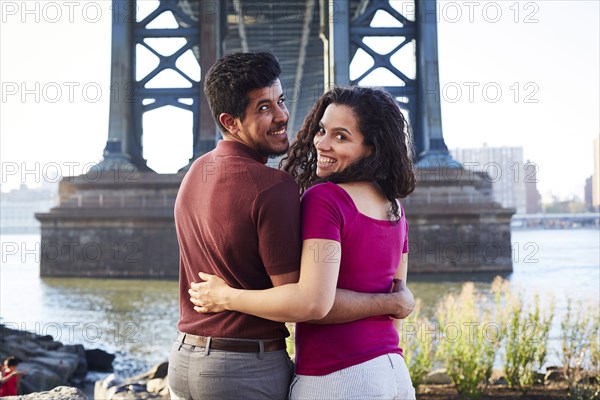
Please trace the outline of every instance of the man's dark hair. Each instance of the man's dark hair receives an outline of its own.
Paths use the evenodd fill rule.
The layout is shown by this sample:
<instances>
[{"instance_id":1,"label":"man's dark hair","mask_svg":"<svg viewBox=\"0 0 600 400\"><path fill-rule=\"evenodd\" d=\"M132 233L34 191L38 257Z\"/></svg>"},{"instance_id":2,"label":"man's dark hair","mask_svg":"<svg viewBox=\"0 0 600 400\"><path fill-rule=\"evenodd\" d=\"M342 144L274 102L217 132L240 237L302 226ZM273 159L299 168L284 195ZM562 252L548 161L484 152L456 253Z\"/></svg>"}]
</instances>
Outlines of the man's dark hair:
<instances>
[{"instance_id":1,"label":"man's dark hair","mask_svg":"<svg viewBox=\"0 0 600 400\"><path fill-rule=\"evenodd\" d=\"M11 367L16 367L20 362L21 361L17 358L13 356L10 356L5 359L6 366Z\"/></svg>"},{"instance_id":2,"label":"man's dark hair","mask_svg":"<svg viewBox=\"0 0 600 400\"><path fill-rule=\"evenodd\" d=\"M243 120L245 110L249 102L248 93L253 90L270 86L279 77L281 70L279 63L273 54L264 52L259 53L235 53L227 55L218 60L207 72L204 83L204 91L216 123L223 134L227 134L226 130L219 121L220 114L226 113Z\"/></svg>"}]
</instances>

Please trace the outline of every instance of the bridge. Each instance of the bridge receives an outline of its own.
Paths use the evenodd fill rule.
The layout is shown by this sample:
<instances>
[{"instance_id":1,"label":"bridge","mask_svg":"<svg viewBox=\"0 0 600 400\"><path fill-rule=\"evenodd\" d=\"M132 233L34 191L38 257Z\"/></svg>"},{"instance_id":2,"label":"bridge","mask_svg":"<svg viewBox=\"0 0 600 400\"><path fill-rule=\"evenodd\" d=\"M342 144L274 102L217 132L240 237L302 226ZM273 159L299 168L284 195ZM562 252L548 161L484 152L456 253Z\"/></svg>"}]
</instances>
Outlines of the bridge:
<instances>
[{"instance_id":1,"label":"bridge","mask_svg":"<svg viewBox=\"0 0 600 400\"><path fill-rule=\"evenodd\" d=\"M494 203L491 197L491 183L479 174L465 174L463 179L448 181L443 169L463 167L450 156L443 137L440 103L430 92L439 83L436 0L393 1L385 0L159 0L154 9L142 15L135 0L113 0L111 83L122 89L121 96L129 101L111 101L107 139L102 160L95 168L101 173L93 181L82 176L64 178L60 187L60 204L48 212L36 216L41 222L42 246L51 243L68 250L69 243L94 244L101 254L110 254L113 247L134 243L139 255L137 259L85 259L66 251L58 256L42 254L40 274L49 276L176 277L178 273L178 249L173 220L173 202L182 178L193 161L213 148L220 137L201 90L203 77L196 78L182 69L177 60L191 51L203 75L222 54L240 51L273 51L282 65L282 81L290 107L290 132L295 132L317 97L332 85L364 85L383 72L386 79L378 84L390 92L408 115L415 142L419 180L417 190L404 202L411 227L411 242L430 248L448 241L466 243L481 240L496 243L506 256L490 264L483 258L475 258L467 264L448 261L445 265L416 260L411 265L411 273L446 271L511 271L509 220L514 211ZM143 150L143 114L166 106L173 106L193 113L193 150L191 159L175 174L157 174L147 166ZM155 87L151 82L165 70L177 74L186 84L180 87ZM143 76L137 76L137 51L149 52L158 60L156 66ZM179 40L181 47L171 54L165 53L155 42L159 40ZM174 27L155 26L163 18L174 20Z\"/></svg>"},{"instance_id":2,"label":"bridge","mask_svg":"<svg viewBox=\"0 0 600 400\"><path fill-rule=\"evenodd\" d=\"M516 229L537 229L535 228L551 229L596 228L600 228L600 213L574 213L572 214L562 213L556 214L540 214L526 215L516 214L512 217L511 228Z\"/></svg>"}]
</instances>

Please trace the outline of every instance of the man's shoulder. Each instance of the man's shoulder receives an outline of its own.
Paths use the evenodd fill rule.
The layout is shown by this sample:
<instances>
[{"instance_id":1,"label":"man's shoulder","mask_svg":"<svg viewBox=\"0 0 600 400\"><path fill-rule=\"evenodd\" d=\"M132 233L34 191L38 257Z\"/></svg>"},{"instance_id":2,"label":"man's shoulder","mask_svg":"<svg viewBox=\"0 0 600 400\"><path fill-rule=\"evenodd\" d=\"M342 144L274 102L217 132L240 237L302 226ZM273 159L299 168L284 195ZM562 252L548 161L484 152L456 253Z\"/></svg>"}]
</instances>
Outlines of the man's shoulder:
<instances>
[{"instance_id":1,"label":"man's shoulder","mask_svg":"<svg viewBox=\"0 0 600 400\"><path fill-rule=\"evenodd\" d=\"M213 149L194 160L190 166L189 171L193 171L197 169L203 164L205 164L209 162L214 162L215 160L215 150Z\"/></svg>"},{"instance_id":2,"label":"man's shoulder","mask_svg":"<svg viewBox=\"0 0 600 400\"><path fill-rule=\"evenodd\" d=\"M261 191L272 187L281 185L288 186L292 186L297 192L297 185L293 177L287 172L262 164L257 163L248 166L248 175Z\"/></svg>"}]
</instances>

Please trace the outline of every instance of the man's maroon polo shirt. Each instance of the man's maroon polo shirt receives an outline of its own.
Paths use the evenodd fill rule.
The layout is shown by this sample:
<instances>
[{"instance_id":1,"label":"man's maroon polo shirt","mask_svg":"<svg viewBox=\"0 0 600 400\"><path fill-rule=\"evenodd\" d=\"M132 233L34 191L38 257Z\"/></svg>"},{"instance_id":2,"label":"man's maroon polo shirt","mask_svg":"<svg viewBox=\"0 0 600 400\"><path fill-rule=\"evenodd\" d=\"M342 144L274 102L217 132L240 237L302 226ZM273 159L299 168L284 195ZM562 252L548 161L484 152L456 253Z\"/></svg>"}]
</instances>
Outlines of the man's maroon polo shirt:
<instances>
[{"instance_id":1,"label":"man's maroon polo shirt","mask_svg":"<svg viewBox=\"0 0 600 400\"><path fill-rule=\"evenodd\" d=\"M181 184L175 205L175 220L180 250L180 316L178 328L182 332L204 336L261 339L275 339L289 336L284 324L236 312L227 312L212 314L198 314L193 308L188 291L191 281L199 281L198 272L204 272L221 276L231 287L249 289L262 289L273 287L269 276L288 273L299 269L301 243L300 236L300 214L299 191L294 179L287 173L264 165L259 154L250 148L238 142L221 140L215 149L194 162Z\"/></svg>"}]
</instances>

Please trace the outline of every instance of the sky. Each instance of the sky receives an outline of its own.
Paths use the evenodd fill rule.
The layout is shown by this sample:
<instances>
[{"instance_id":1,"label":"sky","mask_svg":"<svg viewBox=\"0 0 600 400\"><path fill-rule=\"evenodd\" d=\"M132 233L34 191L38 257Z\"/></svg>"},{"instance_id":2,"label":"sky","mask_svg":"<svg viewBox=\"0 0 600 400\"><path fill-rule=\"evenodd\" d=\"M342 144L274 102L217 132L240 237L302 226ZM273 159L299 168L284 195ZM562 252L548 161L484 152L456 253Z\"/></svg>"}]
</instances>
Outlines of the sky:
<instances>
[{"instance_id":1,"label":"sky","mask_svg":"<svg viewBox=\"0 0 600 400\"><path fill-rule=\"evenodd\" d=\"M582 197L584 181L593 173L593 141L600 133L600 89L599 72L600 2L595 0L481 1L443 1L438 1L438 39L442 119L444 138L449 148L523 146L525 159L538 164L538 188L544 199ZM57 181L59 175L67 176L84 172L101 159L107 137L109 105L111 98L110 69L111 1L18 1L0 0L0 157L2 192L26 183L32 186ZM159 172L171 173L184 166L191 155L191 117L184 111L164 109L147 114L144 121L144 155L149 165ZM139 2L142 14L152 8L153 1ZM191 75L200 74L198 67L187 63ZM411 3L402 1L394 4L400 9Z\"/></svg>"}]
</instances>

